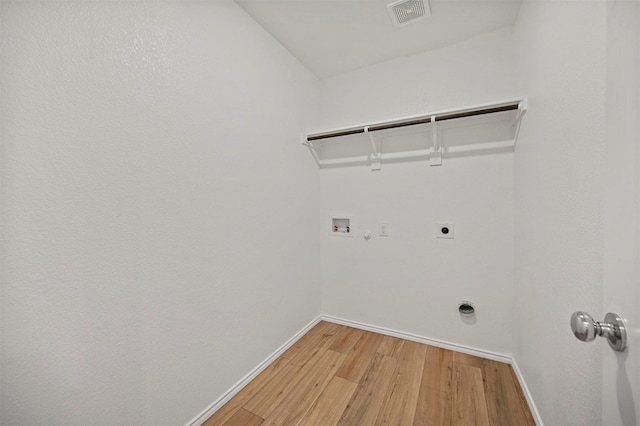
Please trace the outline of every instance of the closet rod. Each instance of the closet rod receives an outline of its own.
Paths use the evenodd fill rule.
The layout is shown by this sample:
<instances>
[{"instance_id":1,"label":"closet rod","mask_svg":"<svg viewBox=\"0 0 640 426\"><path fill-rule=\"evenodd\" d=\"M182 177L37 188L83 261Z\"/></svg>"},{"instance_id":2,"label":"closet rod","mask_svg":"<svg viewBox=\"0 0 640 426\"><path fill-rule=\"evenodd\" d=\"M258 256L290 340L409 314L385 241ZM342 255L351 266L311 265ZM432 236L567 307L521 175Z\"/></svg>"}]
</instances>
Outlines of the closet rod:
<instances>
[{"instance_id":1,"label":"closet rod","mask_svg":"<svg viewBox=\"0 0 640 426\"><path fill-rule=\"evenodd\" d=\"M518 102L501 106L477 109L455 113L443 114L435 117L435 121L442 121L488 114L516 110L520 107ZM427 116L423 118L412 119L383 124L368 126L368 132L377 131L423 124L427 124L431 122L431 116ZM356 128L307 136L306 141L312 141L356 134L365 133L366 127Z\"/></svg>"}]
</instances>

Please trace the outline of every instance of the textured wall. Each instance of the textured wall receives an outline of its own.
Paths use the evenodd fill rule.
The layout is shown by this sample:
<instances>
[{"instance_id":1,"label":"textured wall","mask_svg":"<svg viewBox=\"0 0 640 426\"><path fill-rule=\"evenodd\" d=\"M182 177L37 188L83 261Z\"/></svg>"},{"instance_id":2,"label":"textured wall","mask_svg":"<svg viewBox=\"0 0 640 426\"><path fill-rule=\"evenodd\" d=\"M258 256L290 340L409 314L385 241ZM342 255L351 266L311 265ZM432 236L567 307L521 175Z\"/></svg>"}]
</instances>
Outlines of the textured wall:
<instances>
[{"instance_id":1,"label":"textured wall","mask_svg":"<svg viewBox=\"0 0 640 426\"><path fill-rule=\"evenodd\" d=\"M602 359L600 348L587 346L572 336L568 324L571 313L576 310L583 310L599 316L602 308L603 252L603 213L604 191L603 175L605 98L606 2L563 2L525 1L522 6L516 27L520 55L518 76L520 92L529 96L529 111L523 121L515 158L515 258L517 333L516 358L546 425L601 425L602 416L600 400Z\"/></svg>"},{"instance_id":2,"label":"textured wall","mask_svg":"<svg viewBox=\"0 0 640 426\"><path fill-rule=\"evenodd\" d=\"M2 239L2 415L1 424L185 424L319 313L318 171L308 153L297 144L317 101L317 80L231 1L191 2L2 2L2 10Z\"/></svg>"},{"instance_id":3,"label":"textured wall","mask_svg":"<svg viewBox=\"0 0 640 426\"><path fill-rule=\"evenodd\" d=\"M373 172L365 166L321 170L322 310L328 314L487 350L508 353L512 351L513 251L513 152L496 153L484 151L477 155L456 158L445 157L441 167L430 167L428 161L384 163L381 171ZM483 35L449 47L367 68L323 81L321 87L321 115L325 127L362 123L485 103L514 97L516 81L516 55L511 28ZM327 217L333 213L351 213L357 222L356 238L329 237L326 231ZM458 302L466 298L477 304L476 324L463 323L457 310ZM435 231L437 221L454 221L456 238L452 240L436 240ZM378 237L377 221L389 221L389 237ZM361 237L367 228L375 234L369 242Z\"/></svg>"},{"instance_id":4,"label":"textured wall","mask_svg":"<svg viewBox=\"0 0 640 426\"><path fill-rule=\"evenodd\" d=\"M386 62L331 78L321 80L320 127L331 128L371 122L441 110L514 97L516 63L513 56L517 54L514 44L512 27L472 37L466 41L420 54Z\"/></svg>"}]
</instances>

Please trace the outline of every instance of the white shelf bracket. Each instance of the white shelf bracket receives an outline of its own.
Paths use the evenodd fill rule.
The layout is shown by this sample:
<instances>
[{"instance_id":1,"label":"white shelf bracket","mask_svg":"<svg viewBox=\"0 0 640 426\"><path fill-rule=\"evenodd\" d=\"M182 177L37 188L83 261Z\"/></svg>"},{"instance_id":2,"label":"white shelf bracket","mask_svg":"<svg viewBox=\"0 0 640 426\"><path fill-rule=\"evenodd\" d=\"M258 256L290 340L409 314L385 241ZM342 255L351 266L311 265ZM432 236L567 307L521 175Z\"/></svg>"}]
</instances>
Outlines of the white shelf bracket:
<instances>
[{"instance_id":1,"label":"white shelf bracket","mask_svg":"<svg viewBox=\"0 0 640 426\"><path fill-rule=\"evenodd\" d=\"M516 127L514 135L514 150L516 146L522 120L528 109L528 101L526 97L518 104L518 110L516 118L514 125Z\"/></svg>"},{"instance_id":2,"label":"white shelf bracket","mask_svg":"<svg viewBox=\"0 0 640 426\"><path fill-rule=\"evenodd\" d=\"M317 151L321 149L319 148L314 146L311 142L307 140L307 136L303 134L301 138L301 144L307 147L312 154L314 159L320 168L321 164L321 161L319 157Z\"/></svg>"},{"instance_id":3,"label":"white shelf bracket","mask_svg":"<svg viewBox=\"0 0 640 426\"><path fill-rule=\"evenodd\" d=\"M364 132L369 136L371 145L371 151L370 155L371 163L371 171L381 171L381 154L378 150L378 143L379 137L369 132L369 127L365 127Z\"/></svg>"},{"instance_id":4,"label":"white shelf bracket","mask_svg":"<svg viewBox=\"0 0 640 426\"><path fill-rule=\"evenodd\" d=\"M432 138L432 149L431 153L429 157L431 167L432 166L440 166L442 163L442 150L439 144L438 135L438 129L435 115L431 116Z\"/></svg>"}]
</instances>

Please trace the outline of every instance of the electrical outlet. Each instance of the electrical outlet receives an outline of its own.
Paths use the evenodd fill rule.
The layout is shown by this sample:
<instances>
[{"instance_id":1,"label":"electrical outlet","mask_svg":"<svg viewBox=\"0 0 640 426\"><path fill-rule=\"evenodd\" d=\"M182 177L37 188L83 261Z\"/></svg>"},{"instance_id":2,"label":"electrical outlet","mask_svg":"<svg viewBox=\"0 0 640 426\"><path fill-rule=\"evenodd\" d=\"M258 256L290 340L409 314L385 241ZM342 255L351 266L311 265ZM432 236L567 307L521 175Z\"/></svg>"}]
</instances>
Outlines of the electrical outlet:
<instances>
[{"instance_id":1,"label":"electrical outlet","mask_svg":"<svg viewBox=\"0 0 640 426\"><path fill-rule=\"evenodd\" d=\"M454 224L449 222L439 222L441 223L437 223L437 225L436 234L437 238L446 239L453 239L454 237Z\"/></svg>"},{"instance_id":2,"label":"electrical outlet","mask_svg":"<svg viewBox=\"0 0 640 426\"><path fill-rule=\"evenodd\" d=\"M389 225L388 222L384 221L382 221L378 223L378 226L379 236L388 236L389 234L389 228L388 230Z\"/></svg>"}]
</instances>

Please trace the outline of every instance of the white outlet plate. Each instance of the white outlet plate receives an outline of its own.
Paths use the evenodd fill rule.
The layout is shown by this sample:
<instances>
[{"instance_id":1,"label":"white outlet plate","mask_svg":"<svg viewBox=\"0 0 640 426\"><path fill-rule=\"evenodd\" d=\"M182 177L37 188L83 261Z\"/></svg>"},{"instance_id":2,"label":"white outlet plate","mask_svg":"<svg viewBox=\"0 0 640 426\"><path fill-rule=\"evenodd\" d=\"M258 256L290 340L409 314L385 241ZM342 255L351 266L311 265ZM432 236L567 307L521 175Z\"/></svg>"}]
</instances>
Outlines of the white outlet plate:
<instances>
[{"instance_id":1,"label":"white outlet plate","mask_svg":"<svg viewBox=\"0 0 640 426\"><path fill-rule=\"evenodd\" d=\"M454 239L454 223L448 222L438 222L436 229L436 237L442 239Z\"/></svg>"},{"instance_id":2,"label":"white outlet plate","mask_svg":"<svg viewBox=\"0 0 640 426\"><path fill-rule=\"evenodd\" d=\"M389 226L388 222L384 221L382 221L378 223L378 230L379 236L388 236L389 234Z\"/></svg>"}]
</instances>

